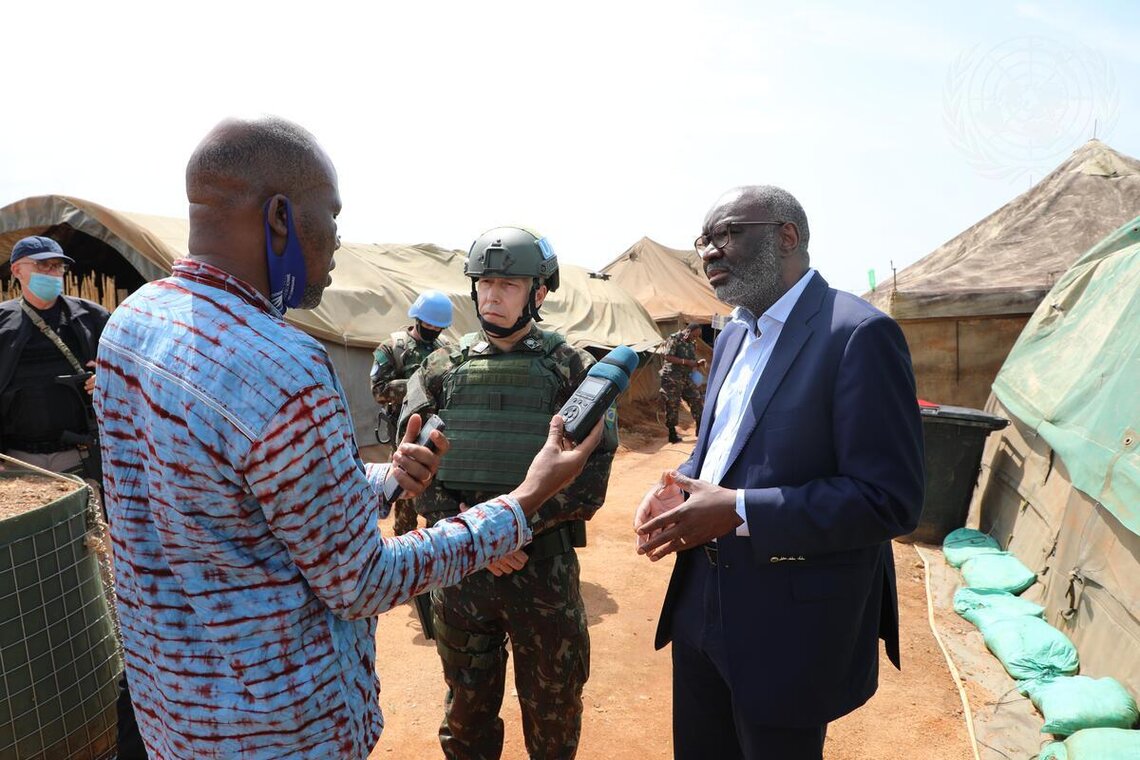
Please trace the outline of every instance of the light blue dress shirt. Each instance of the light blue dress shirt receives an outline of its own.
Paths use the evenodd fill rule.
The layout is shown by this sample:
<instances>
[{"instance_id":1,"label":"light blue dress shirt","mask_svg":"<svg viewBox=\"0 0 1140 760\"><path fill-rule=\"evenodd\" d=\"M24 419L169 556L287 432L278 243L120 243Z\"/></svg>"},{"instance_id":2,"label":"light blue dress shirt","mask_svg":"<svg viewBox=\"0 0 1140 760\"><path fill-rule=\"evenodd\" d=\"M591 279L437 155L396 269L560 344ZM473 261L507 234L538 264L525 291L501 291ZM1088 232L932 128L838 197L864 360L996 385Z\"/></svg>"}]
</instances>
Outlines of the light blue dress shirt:
<instances>
[{"instance_id":1,"label":"light blue dress shirt","mask_svg":"<svg viewBox=\"0 0 1140 760\"><path fill-rule=\"evenodd\" d=\"M782 331L784 324L816 270L810 269L779 299L758 318L742 307L736 307L732 313L732 321L746 326L747 333L717 395L712 427L709 433L709 444L698 479L718 485L731 464L729 457L739 435L743 412L755 391ZM745 489L737 489L736 510L743 522L735 529L738 536L750 536L745 507Z\"/></svg>"}]
</instances>

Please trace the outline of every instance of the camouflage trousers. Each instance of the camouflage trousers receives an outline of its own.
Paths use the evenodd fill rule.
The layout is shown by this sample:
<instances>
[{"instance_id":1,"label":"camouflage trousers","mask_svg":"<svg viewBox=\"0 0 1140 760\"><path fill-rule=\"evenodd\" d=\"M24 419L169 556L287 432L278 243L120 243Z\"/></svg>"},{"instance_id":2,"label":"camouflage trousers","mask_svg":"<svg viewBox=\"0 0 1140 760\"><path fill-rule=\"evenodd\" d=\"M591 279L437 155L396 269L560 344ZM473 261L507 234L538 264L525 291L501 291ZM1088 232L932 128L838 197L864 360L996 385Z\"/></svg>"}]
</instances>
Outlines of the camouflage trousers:
<instances>
[{"instance_id":1,"label":"camouflage trousers","mask_svg":"<svg viewBox=\"0 0 1140 760\"><path fill-rule=\"evenodd\" d=\"M451 760L498 760L503 749L504 725L499 715L504 694L508 639L514 656L515 685L521 709L526 748L530 759L570 759L576 756L581 726L583 687L589 675L589 640L586 616L579 586L579 563L574 550L526 564L522 570L498 578L485 569L472 574L456 585L431 592L437 641L448 691L439 735L444 755Z\"/></svg>"},{"instance_id":2,"label":"camouflage trousers","mask_svg":"<svg viewBox=\"0 0 1140 760\"><path fill-rule=\"evenodd\" d=\"M695 424L699 426L703 408L703 389L695 384L688 376L676 377L672 375L663 375L659 392L665 412L665 425L671 428L677 425L681 401L684 400L689 409Z\"/></svg>"},{"instance_id":3,"label":"camouflage trousers","mask_svg":"<svg viewBox=\"0 0 1140 760\"><path fill-rule=\"evenodd\" d=\"M398 536L403 535L417 529L417 514L414 504L414 499L402 499L396 501L392 508L393 514L393 533Z\"/></svg>"}]
</instances>

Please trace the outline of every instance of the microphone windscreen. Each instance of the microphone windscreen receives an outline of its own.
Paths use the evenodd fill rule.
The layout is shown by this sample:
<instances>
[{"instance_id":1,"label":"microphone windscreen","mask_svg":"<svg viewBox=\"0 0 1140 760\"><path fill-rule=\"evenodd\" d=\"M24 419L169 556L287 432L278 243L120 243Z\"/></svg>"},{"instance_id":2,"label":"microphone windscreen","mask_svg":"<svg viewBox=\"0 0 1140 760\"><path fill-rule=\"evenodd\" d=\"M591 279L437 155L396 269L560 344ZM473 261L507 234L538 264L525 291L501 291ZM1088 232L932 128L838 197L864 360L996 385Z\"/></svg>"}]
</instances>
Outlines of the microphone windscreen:
<instances>
[{"instance_id":1,"label":"microphone windscreen","mask_svg":"<svg viewBox=\"0 0 1140 760\"><path fill-rule=\"evenodd\" d=\"M619 345L611 351L597 363L592 366L588 372L589 376L606 378L612 382L623 392L628 386L630 377L638 365L638 358L636 352L624 345Z\"/></svg>"}]
</instances>

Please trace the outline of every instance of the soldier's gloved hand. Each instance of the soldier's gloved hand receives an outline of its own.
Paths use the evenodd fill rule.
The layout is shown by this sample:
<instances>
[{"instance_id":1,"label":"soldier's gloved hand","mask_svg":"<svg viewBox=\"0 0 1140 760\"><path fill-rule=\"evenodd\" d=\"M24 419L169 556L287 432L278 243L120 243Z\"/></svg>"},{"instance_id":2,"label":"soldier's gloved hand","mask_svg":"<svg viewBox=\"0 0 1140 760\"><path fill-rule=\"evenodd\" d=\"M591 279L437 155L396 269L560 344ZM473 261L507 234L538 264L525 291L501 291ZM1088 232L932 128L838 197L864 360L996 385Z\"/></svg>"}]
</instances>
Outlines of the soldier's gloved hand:
<instances>
[{"instance_id":1,"label":"soldier's gloved hand","mask_svg":"<svg viewBox=\"0 0 1140 760\"><path fill-rule=\"evenodd\" d=\"M422 421L419 414L412 414L409 418L403 439L393 454L391 473L403 490L400 498L412 498L421 494L428 485L438 470L442 457L450 449L450 443L440 430L431 431L431 440L436 451L415 443L422 426Z\"/></svg>"}]
</instances>

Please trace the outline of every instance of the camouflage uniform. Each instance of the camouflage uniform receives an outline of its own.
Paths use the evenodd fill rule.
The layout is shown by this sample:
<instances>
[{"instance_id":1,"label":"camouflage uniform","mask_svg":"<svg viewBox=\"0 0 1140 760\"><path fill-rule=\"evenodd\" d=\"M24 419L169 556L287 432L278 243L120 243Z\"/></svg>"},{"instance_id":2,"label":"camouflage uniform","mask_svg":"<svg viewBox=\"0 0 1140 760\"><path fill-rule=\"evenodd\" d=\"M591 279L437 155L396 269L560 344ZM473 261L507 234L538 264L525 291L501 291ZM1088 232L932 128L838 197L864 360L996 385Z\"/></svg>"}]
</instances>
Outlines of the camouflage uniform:
<instances>
[{"instance_id":1,"label":"camouflage uniform","mask_svg":"<svg viewBox=\"0 0 1140 760\"><path fill-rule=\"evenodd\" d=\"M617 446L616 411L607 413L603 440L574 484L542 506L530 522L536 538L526 551L532 556L521 570L497 577L485 569L470 575L455 586L432 591L437 643L448 688L439 739L447 758L500 758L503 741L503 721L498 717L504 692L508 637L515 657L515 677L528 755L533 758L574 758L581 728L582 690L589 673L589 641L586 615L579 587L579 564L573 545L584 545L584 533L575 540L570 526L583 527L604 501L613 455ZM466 361L502 353L481 332L465 337L458 349L437 351L428 357L420 371L411 377L401 422L412 412L438 411L448 377ZM531 330L509 353L530 352L538 359L545 353L557 369L559 390L549 414L556 412L579 384L593 360L589 355L562 342L550 351L546 335L534 325ZM431 523L458 513L461 503L475 504L491 491L457 492L443 487L439 475L415 504Z\"/></svg>"},{"instance_id":2,"label":"camouflage uniform","mask_svg":"<svg viewBox=\"0 0 1140 760\"><path fill-rule=\"evenodd\" d=\"M409 325L402 331L393 333L391 337L378 345L374 352L374 360L370 375L373 397L384 408L383 412L394 424L406 393L407 379L416 371L431 352L439 348L450 346L450 342L441 336L430 344L414 339L410 332L413 326ZM416 528L416 513L410 500L398 500L393 508L394 518L393 530L396 535L402 535Z\"/></svg>"},{"instance_id":3,"label":"camouflage uniform","mask_svg":"<svg viewBox=\"0 0 1140 760\"><path fill-rule=\"evenodd\" d=\"M665 426L673 429L677 425L681 399L687 404L696 425L699 426L703 408L703 388L694 383L691 377L692 368L665 361L660 373L660 394L666 415ZM669 335L662 353L684 359L697 360L696 350L694 344L682 337L683 330Z\"/></svg>"}]
</instances>

